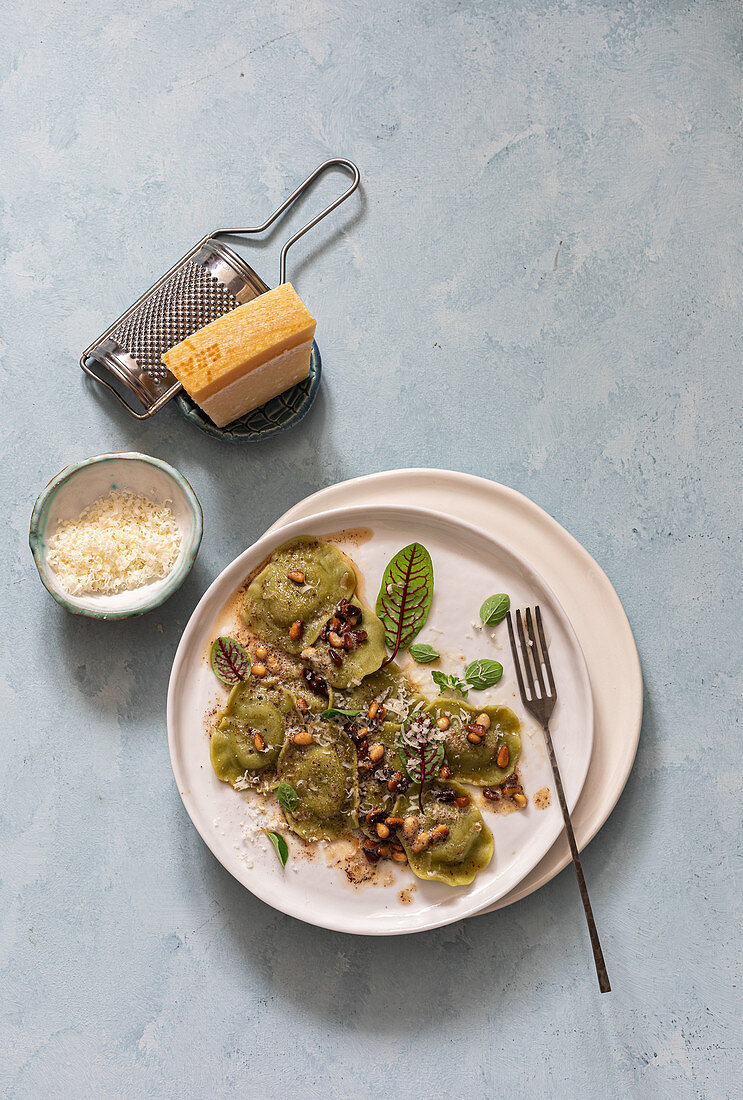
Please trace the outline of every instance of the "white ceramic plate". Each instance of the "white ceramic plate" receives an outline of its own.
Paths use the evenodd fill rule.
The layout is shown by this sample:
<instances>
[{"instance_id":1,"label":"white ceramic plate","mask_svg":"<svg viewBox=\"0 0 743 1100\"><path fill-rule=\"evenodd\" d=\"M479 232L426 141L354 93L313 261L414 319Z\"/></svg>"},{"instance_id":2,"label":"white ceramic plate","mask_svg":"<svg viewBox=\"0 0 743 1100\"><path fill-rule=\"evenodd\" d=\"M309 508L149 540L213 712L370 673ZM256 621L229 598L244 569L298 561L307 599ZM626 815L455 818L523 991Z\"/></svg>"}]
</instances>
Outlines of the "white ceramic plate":
<instances>
[{"instance_id":1,"label":"white ceramic plate","mask_svg":"<svg viewBox=\"0 0 743 1100\"><path fill-rule=\"evenodd\" d=\"M487 656L501 661L506 671L497 687L471 695L475 703L498 702L511 705L524 720L521 777L528 794L553 784L540 730L524 713L517 695L505 624L491 633L474 627L481 601L493 592L508 591L515 606L541 604L560 698L552 726L569 804L575 806L590 763L593 734L593 707L586 665L573 629L551 590L527 562L495 539L469 524L422 510L388 507L333 510L270 532L228 566L207 591L189 621L175 657L168 694L168 728L172 766L184 804L197 830L223 865L254 894L281 911L322 927L360 934L387 935L419 931L454 922L492 904L519 883L550 849L562 826L557 802L541 811L531 801L526 811L504 815L484 811L495 837L495 856L470 886L456 888L418 881L409 870L390 866L393 884L352 887L340 870L327 864L324 849L309 861L301 855L301 842L290 838L291 857L284 871L257 829L250 795L240 794L216 779L209 763L206 715L227 697L208 666L208 651L214 637L225 629L225 606L249 573L286 539L302 534L323 535L365 527L372 536L359 544L341 542L364 575L367 602L373 603L385 565L398 549L415 539L425 543L433 558L436 581L433 607L419 640L433 642L443 655L446 670L461 671L466 660ZM405 670L432 687L429 669L409 663ZM399 894L413 885L404 905Z\"/></svg>"},{"instance_id":2,"label":"white ceramic plate","mask_svg":"<svg viewBox=\"0 0 743 1100\"><path fill-rule=\"evenodd\" d=\"M332 485L300 501L275 522L274 528L330 509L355 505L404 504L408 502L465 520L476 515L478 525L497 537L506 532L509 547L529 560L551 587L567 613L586 657L594 702L594 747L586 783L571 820L580 849L587 845L608 818L626 783L636 755L642 722L643 690L640 662L630 624L611 581L584 547L549 514L521 493L488 479L460 472L427 468L384 471ZM518 901L549 881L571 861L568 845L563 832L539 864L508 894L482 911L487 912Z\"/></svg>"}]
</instances>

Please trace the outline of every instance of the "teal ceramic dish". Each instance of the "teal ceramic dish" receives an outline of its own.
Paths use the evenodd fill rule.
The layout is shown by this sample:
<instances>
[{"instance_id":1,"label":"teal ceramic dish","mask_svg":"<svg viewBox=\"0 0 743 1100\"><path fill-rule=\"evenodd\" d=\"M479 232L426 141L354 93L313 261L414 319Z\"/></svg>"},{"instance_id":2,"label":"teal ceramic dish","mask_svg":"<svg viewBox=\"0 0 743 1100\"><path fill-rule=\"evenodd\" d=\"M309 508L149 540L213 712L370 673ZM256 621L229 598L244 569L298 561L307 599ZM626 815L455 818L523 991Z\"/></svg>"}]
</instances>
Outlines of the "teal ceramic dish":
<instances>
[{"instance_id":1,"label":"teal ceramic dish","mask_svg":"<svg viewBox=\"0 0 743 1100\"><path fill-rule=\"evenodd\" d=\"M218 428L184 391L180 391L175 399L178 408L188 420L201 430L215 438L237 443L262 442L299 423L311 408L319 388L322 366L318 345L313 341L309 376L305 380L263 405L223 428Z\"/></svg>"},{"instance_id":2,"label":"teal ceramic dish","mask_svg":"<svg viewBox=\"0 0 743 1100\"><path fill-rule=\"evenodd\" d=\"M96 456L78 464L67 467L49 482L36 501L30 522L29 543L42 582L57 602L71 613L106 620L125 619L143 614L159 606L179 588L192 568L200 546L203 528L203 514L198 499L186 479L170 465L156 458L138 453L111 453ZM71 595L62 588L47 561L46 535L55 531L60 522L78 517L83 509L113 489L125 489L161 502L168 500L182 536L180 553L172 570L163 578L139 588L110 595Z\"/></svg>"}]
</instances>

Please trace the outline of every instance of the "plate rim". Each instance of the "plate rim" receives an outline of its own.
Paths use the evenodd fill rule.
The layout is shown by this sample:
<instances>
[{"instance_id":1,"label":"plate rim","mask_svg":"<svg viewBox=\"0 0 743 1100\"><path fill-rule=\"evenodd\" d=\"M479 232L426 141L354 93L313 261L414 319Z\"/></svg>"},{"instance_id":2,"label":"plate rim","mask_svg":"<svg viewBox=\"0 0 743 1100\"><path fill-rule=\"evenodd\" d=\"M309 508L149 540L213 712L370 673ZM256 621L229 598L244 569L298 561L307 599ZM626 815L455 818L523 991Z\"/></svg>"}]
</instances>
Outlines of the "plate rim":
<instances>
[{"instance_id":1,"label":"plate rim","mask_svg":"<svg viewBox=\"0 0 743 1100\"><path fill-rule=\"evenodd\" d=\"M546 525L548 532L563 543L594 575L604 591L624 630L624 640L633 676L633 716L621 731L628 749L621 763L621 767L595 809L590 813L587 826L579 821L576 826L576 839L581 852L592 841L612 814L627 783L635 762L641 734L644 705L644 686L640 657L628 615L610 578L599 563L574 535L543 507L518 490L481 475L438 467L405 467L378 471L333 483L296 502L277 519L271 529L275 529L297 518L305 505L315 502L321 510L330 506L321 502L345 489L362 490L368 485L377 484L392 492L401 490L393 484L397 479L426 478L448 482L465 490L480 491L494 498L503 497L529 515L532 520ZM554 854L554 862L542 871L528 887L517 887L491 906L485 907L474 915L484 915L520 901L548 883L572 862L566 839L560 836L543 860ZM575 810L580 810L580 801L587 796L585 786ZM300 517L308 520L313 516L311 512Z\"/></svg>"},{"instance_id":2,"label":"plate rim","mask_svg":"<svg viewBox=\"0 0 743 1100\"><path fill-rule=\"evenodd\" d=\"M516 884L497 897L467 906L455 916L438 919L424 919L416 927L394 929L350 927L348 922L326 919L308 919L306 910L276 904L270 891L268 896L251 888L232 867L227 866L192 816L190 808L196 801L179 771L175 716L175 698L178 682L192 635L197 635L212 595L229 581L231 591L239 582L239 577L245 574L244 560L259 547L267 554L285 539L301 533L311 521L331 524L331 530L355 525L371 510L406 516L467 531L491 544L526 571L530 580L541 586L555 605L578 657L578 672L588 704L588 729L589 747L578 791L570 800L571 811L577 803L586 782L594 746L594 703L590 677L580 641L564 608L549 584L529 561L494 535L466 520L430 509L401 505L378 504L372 506L358 505L326 510L279 527L273 525L224 567L207 588L186 623L173 660L168 684L166 714L170 762L178 791L191 823L216 859L244 888L278 911L317 927L350 934L374 936L388 936L413 934L452 924L484 911L517 886L547 854L562 831L562 823L557 819L555 832L548 846L526 870Z\"/></svg>"}]
</instances>

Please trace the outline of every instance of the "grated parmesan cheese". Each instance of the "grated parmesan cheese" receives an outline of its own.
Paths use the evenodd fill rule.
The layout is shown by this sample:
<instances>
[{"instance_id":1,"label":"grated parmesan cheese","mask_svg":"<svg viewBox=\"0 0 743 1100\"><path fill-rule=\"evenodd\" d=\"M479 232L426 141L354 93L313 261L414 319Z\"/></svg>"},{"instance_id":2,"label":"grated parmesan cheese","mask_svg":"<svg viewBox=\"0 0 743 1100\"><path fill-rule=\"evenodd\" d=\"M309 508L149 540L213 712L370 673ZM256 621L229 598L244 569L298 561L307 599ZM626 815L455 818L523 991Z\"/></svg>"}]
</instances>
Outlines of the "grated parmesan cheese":
<instances>
[{"instance_id":1,"label":"grated parmesan cheese","mask_svg":"<svg viewBox=\"0 0 743 1100\"><path fill-rule=\"evenodd\" d=\"M73 596L88 593L109 594L141 587L165 576L172 570L180 552L181 535L169 502L159 503L124 490L112 490L107 496L101 497L83 511L77 519L61 522L48 541L47 560L64 590Z\"/></svg>"}]
</instances>

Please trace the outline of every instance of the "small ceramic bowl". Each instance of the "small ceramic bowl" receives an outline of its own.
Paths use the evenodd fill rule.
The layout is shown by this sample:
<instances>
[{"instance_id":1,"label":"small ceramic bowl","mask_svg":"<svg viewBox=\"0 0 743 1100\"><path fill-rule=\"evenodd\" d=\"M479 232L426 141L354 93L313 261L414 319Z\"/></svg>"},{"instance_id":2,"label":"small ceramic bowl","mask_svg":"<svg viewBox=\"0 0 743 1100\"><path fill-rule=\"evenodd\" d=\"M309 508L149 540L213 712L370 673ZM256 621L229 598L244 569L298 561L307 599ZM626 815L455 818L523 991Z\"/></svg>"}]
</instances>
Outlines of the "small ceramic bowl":
<instances>
[{"instance_id":1,"label":"small ceramic bowl","mask_svg":"<svg viewBox=\"0 0 743 1100\"><path fill-rule=\"evenodd\" d=\"M41 580L56 601L71 613L106 620L125 619L143 614L162 604L180 587L193 566L202 538L203 516L201 507L190 485L178 471L159 459L138 453L113 453L95 456L81 463L67 467L49 482L36 501L30 523L29 542ZM82 510L113 489L128 490L160 502L168 500L182 536L181 550L173 569L163 578L139 588L110 595L71 595L62 588L47 561L47 532L52 535L61 521L77 519Z\"/></svg>"}]
</instances>

